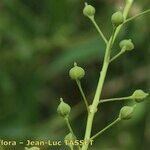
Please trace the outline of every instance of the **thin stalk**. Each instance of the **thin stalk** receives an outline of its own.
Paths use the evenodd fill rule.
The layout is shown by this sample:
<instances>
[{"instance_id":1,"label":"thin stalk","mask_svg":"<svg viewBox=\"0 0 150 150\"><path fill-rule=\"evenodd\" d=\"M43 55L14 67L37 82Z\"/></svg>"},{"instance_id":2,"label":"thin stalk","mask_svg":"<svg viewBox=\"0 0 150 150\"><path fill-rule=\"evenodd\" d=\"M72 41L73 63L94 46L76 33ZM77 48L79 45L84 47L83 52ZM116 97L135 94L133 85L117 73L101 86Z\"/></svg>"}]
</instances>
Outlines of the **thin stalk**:
<instances>
[{"instance_id":1,"label":"thin stalk","mask_svg":"<svg viewBox=\"0 0 150 150\"><path fill-rule=\"evenodd\" d=\"M66 118L64 118L67 126L71 134L75 136L76 137L74 133L68 118L67 116ZM80 146L78 144L77 146L78 150L81 150ZM70 148L71 148L71 147L70 146Z\"/></svg>"},{"instance_id":2,"label":"thin stalk","mask_svg":"<svg viewBox=\"0 0 150 150\"><path fill-rule=\"evenodd\" d=\"M110 63L116 59L124 53L126 49L126 47L123 47L120 52L110 59Z\"/></svg>"},{"instance_id":3,"label":"thin stalk","mask_svg":"<svg viewBox=\"0 0 150 150\"><path fill-rule=\"evenodd\" d=\"M112 37L112 41L111 45L113 45L113 41L115 34L115 33L117 29L116 27L113 27Z\"/></svg>"},{"instance_id":4,"label":"thin stalk","mask_svg":"<svg viewBox=\"0 0 150 150\"><path fill-rule=\"evenodd\" d=\"M83 98L87 111L88 113L89 111L89 105L87 99L85 95L82 87L81 84L80 80L76 80L76 82L78 86L80 92Z\"/></svg>"},{"instance_id":5,"label":"thin stalk","mask_svg":"<svg viewBox=\"0 0 150 150\"><path fill-rule=\"evenodd\" d=\"M110 39L111 43L110 41L110 46L111 48L108 55L109 55L109 58L111 56L112 46L113 48L113 43L115 35L115 33L117 29L116 27L113 27L112 35Z\"/></svg>"},{"instance_id":6,"label":"thin stalk","mask_svg":"<svg viewBox=\"0 0 150 150\"><path fill-rule=\"evenodd\" d=\"M72 128L68 118L66 116L65 121L67 126L69 130L72 135L75 135Z\"/></svg>"},{"instance_id":7,"label":"thin stalk","mask_svg":"<svg viewBox=\"0 0 150 150\"><path fill-rule=\"evenodd\" d=\"M128 100L132 99L131 96L127 96L129 97L123 97L117 98L103 99L100 100L99 103L103 103L107 102L118 101Z\"/></svg>"},{"instance_id":8,"label":"thin stalk","mask_svg":"<svg viewBox=\"0 0 150 150\"><path fill-rule=\"evenodd\" d=\"M111 57L110 63L116 59L121 55L124 53L121 51L117 54L112 58Z\"/></svg>"},{"instance_id":9,"label":"thin stalk","mask_svg":"<svg viewBox=\"0 0 150 150\"><path fill-rule=\"evenodd\" d=\"M133 20L145 14L150 12L150 9L149 9L147 10L146 10L136 15L125 20L126 21L122 24L124 24Z\"/></svg>"},{"instance_id":10,"label":"thin stalk","mask_svg":"<svg viewBox=\"0 0 150 150\"><path fill-rule=\"evenodd\" d=\"M112 38L112 35L108 43L107 44L106 49L105 56L102 69L100 75L96 91L93 101L92 105L91 105L89 114L88 115L86 128L84 140L89 140L91 136L91 132L94 118L97 108L97 107L99 103L99 99L100 99L103 86L107 72L108 67L109 65L110 55L110 51L115 40L121 28L122 27L118 27L115 32L113 37L115 38ZM130 0L126 1L126 7L125 5L124 13L123 13L125 17L126 18L133 1L134 0ZM89 146L89 144L85 144L87 145L83 145L82 150L87 150Z\"/></svg>"},{"instance_id":11,"label":"thin stalk","mask_svg":"<svg viewBox=\"0 0 150 150\"><path fill-rule=\"evenodd\" d=\"M93 140L103 133L108 129L116 124L122 120L119 118L117 118L117 119L103 129L90 138L90 140Z\"/></svg>"},{"instance_id":12,"label":"thin stalk","mask_svg":"<svg viewBox=\"0 0 150 150\"><path fill-rule=\"evenodd\" d=\"M97 24L94 18L95 17L90 17L90 19L98 32L104 41L106 45L108 42L106 38L100 28Z\"/></svg>"}]
</instances>

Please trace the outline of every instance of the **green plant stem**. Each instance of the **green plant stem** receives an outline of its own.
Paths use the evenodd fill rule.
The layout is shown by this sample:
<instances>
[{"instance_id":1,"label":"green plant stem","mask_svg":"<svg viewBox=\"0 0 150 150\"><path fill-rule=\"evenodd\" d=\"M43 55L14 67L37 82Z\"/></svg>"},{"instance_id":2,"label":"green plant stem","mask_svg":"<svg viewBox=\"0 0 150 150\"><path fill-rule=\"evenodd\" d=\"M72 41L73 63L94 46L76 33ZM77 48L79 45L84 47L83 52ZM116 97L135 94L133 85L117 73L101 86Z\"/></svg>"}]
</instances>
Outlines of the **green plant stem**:
<instances>
[{"instance_id":1,"label":"green plant stem","mask_svg":"<svg viewBox=\"0 0 150 150\"><path fill-rule=\"evenodd\" d=\"M88 113L89 111L89 105L86 97L83 91L80 80L76 80L76 82L78 86L80 92L83 98L87 111Z\"/></svg>"},{"instance_id":2,"label":"green plant stem","mask_svg":"<svg viewBox=\"0 0 150 150\"><path fill-rule=\"evenodd\" d=\"M122 120L120 118L119 119L118 117L117 119L103 129L90 138L90 140L94 140L96 138L108 129Z\"/></svg>"},{"instance_id":3,"label":"green plant stem","mask_svg":"<svg viewBox=\"0 0 150 150\"><path fill-rule=\"evenodd\" d=\"M97 109L97 107L99 103L99 101L101 94L103 86L107 71L109 64L109 60L110 58L109 53L110 55L109 51L111 50L112 37L111 37L107 45L106 52L105 51L105 56L102 69L100 75L96 91L93 102L90 108L90 111L88 115L86 130L85 134L85 138L83 139L88 140L89 140L91 135L91 131L94 117ZM85 144L87 145L83 145L82 150L87 150L89 145L90 144Z\"/></svg>"},{"instance_id":4,"label":"green plant stem","mask_svg":"<svg viewBox=\"0 0 150 150\"><path fill-rule=\"evenodd\" d=\"M125 20L126 21L122 24L125 24L143 15L150 12L150 9L146 10L136 15Z\"/></svg>"},{"instance_id":5,"label":"green plant stem","mask_svg":"<svg viewBox=\"0 0 150 150\"><path fill-rule=\"evenodd\" d=\"M100 28L97 24L94 18L95 17L90 17L90 19L98 32L104 41L106 45L108 42L106 38Z\"/></svg>"},{"instance_id":6,"label":"green plant stem","mask_svg":"<svg viewBox=\"0 0 150 150\"><path fill-rule=\"evenodd\" d=\"M103 103L107 102L118 101L128 100L132 99L131 96L129 96L127 97L114 98L106 99L101 99L99 103Z\"/></svg>"},{"instance_id":7,"label":"green plant stem","mask_svg":"<svg viewBox=\"0 0 150 150\"><path fill-rule=\"evenodd\" d=\"M112 59L111 57L110 63L116 59L125 52L120 51L118 54L116 54Z\"/></svg>"},{"instance_id":8,"label":"green plant stem","mask_svg":"<svg viewBox=\"0 0 150 150\"><path fill-rule=\"evenodd\" d=\"M70 150L74 150L73 145L69 145L70 149Z\"/></svg>"},{"instance_id":9,"label":"green plant stem","mask_svg":"<svg viewBox=\"0 0 150 150\"><path fill-rule=\"evenodd\" d=\"M110 63L116 59L124 53L126 49L127 48L123 47L120 52L110 59Z\"/></svg>"},{"instance_id":10,"label":"green plant stem","mask_svg":"<svg viewBox=\"0 0 150 150\"><path fill-rule=\"evenodd\" d=\"M65 121L67 126L69 130L72 135L75 135L72 128L70 123L68 117L65 117Z\"/></svg>"},{"instance_id":11,"label":"green plant stem","mask_svg":"<svg viewBox=\"0 0 150 150\"><path fill-rule=\"evenodd\" d=\"M110 55L110 51L115 40L121 28L121 26L119 26L115 31L114 36L112 36L111 37L108 43L107 42L105 56L102 69L100 75L96 91L93 101L92 105L91 105L89 114L88 115L86 128L84 140L89 140L91 136L91 132L94 118L97 108L97 107L99 103L99 99L100 99L103 86L107 71L109 65ZM125 18L126 18L133 1L134 0L127 0L126 2L126 6L125 6L123 14ZM89 146L89 144L85 144L87 145L83 145L82 150L87 150ZM115 38L111 38L113 37L114 37Z\"/></svg>"},{"instance_id":12,"label":"green plant stem","mask_svg":"<svg viewBox=\"0 0 150 150\"><path fill-rule=\"evenodd\" d=\"M116 27L113 27L113 29L111 37L109 41L110 41L110 47L111 47L109 51L109 54L108 54L110 58L111 54L112 49L111 49L113 46L113 42L115 34L115 33L117 29ZM110 60L109 59L109 61L110 61Z\"/></svg>"},{"instance_id":13,"label":"green plant stem","mask_svg":"<svg viewBox=\"0 0 150 150\"><path fill-rule=\"evenodd\" d=\"M101 72L101 76L100 76L96 92L93 102L90 108L90 111L88 115L86 130L85 135L85 140L89 140L91 135L91 132L93 121L97 107L98 103L99 103L98 100L100 96L102 89L103 85L107 70L109 62L108 64L108 62L104 62L104 64ZM87 150L88 148L88 144L87 144L83 146L82 149L83 150Z\"/></svg>"},{"instance_id":14,"label":"green plant stem","mask_svg":"<svg viewBox=\"0 0 150 150\"><path fill-rule=\"evenodd\" d=\"M68 117L66 117L64 118L67 126L71 134L75 136L76 138L76 135L74 133L70 123ZM78 144L77 146L78 150L81 150L80 146Z\"/></svg>"}]
</instances>

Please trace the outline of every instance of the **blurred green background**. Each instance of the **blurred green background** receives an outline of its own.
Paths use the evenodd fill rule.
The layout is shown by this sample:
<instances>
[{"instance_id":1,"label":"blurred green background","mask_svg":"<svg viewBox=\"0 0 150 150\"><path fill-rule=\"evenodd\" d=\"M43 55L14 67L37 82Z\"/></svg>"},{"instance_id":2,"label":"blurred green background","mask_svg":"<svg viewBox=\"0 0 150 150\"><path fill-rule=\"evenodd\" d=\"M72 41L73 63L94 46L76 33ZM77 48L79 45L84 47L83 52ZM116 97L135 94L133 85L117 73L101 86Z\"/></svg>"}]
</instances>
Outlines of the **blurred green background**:
<instances>
[{"instance_id":1,"label":"blurred green background","mask_svg":"<svg viewBox=\"0 0 150 150\"><path fill-rule=\"evenodd\" d=\"M81 103L81 96L75 83L69 79L68 74L69 69L73 66L73 62L75 61L86 70L86 75L82 82L86 94L90 102L94 95L103 58L105 46L89 20L83 16L82 11L84 4L84 0L1 0L0 3L0 139L24 141L27 139L45 139L62 140L68 131L62 119L57 116L56 110L59 103L59 97L61 97L73 107L71 116L73 128L81 140L84 135L86 116L84 111L84 107ZM117 97L130 95L135 90L140 88L148 92L150 91L150 15L146 15L145 17L141 17L129 23L121 31L120 35L117 39L113 54L117 53L119 41L125 38L132 38L135 44L135 50L122 56L116 61L111 64L108 73L103 92L103 98ZM108 131L102 136L97 139L92 150L150 150L150 98L147 98L146 101L138 105L133 119L129 121L120 123ZM119 9L122 9L124 0L88 0L88 2L96 7L96 20L108 38L112 30L110 19L112 13ZM130 104L130 102L103 104L95 119L93 131L93 134L111 122L118 114L121 107L126 104ZM136 0L129 15L132 16L148 8L149 0ZM16 147L2 147L6 150L23 150L25 146L18 146ZM67 149L67 147L43 147L42 150L56 149L58 150Z\"/></svg>"}]
</instances>

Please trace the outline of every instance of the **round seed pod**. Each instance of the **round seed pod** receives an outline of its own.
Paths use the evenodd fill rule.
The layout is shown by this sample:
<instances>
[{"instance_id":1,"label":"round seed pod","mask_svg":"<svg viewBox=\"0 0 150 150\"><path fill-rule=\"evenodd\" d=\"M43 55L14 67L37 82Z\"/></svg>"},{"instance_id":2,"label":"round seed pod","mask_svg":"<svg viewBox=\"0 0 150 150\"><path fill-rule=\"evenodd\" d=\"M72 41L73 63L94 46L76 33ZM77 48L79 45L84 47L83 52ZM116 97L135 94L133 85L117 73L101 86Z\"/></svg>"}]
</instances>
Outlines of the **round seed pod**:
<instances>
[{"instance_id":1,"label":"round seed pod","mask_svg":"<svg viewBox=\"0 0 150 150\"><path fill-rule=\"evenodd\" d=\"M137 102L139 103L144 101L144 100L149 94L144 92L143 90L139 89L135 91L134 92L131 97Z\"/></svg>"},{"instance_id":2,"label":"round seed pod","mask_svg":"<svg viewBox=\"0 0 150 150\"><path fill-rule=\"evenodd\" d=\"M120 111L119 118L123 120L127 120L132 118L134 110L134 107L129 106L126 106L122 107Z\"/></svg>"},{"instance_id":3,"label":"round seed pod","mask_svg":"<svg viewBox=\"0 0 150 150\"><path fill-rule=\"evenodd\" d=\"M124 17L121 11L118 11L116 12L112 15L111 20L112 24L116 27L123 23L124 21Z\"/></svg>"},{"instance_id":4,"label":"round seed pod","mask_svg":"<svg viewBox=\"0 0 150 150\"><path fill-rule=\"evenodd\" d=\"M71 109L71 108L68 104L64 102L62 98L60 98L60 104L58 105L57 112L61 117L68 117L70 113Z\"/></svg>"},{"instance_id":5,"label":"round seed pod","mask_svg":"<svg viewBox=\"0 0 150 150\"><path fill-rule=\"evenodd\" d=\"M124 50L130 51L134 49L134 45L131 39L124 39L126 40L122 40L119 44L120 48L123 49L124 47Z\"/></svg>"},{"instance_id":6,"label":"round seed pod","mask_svg":"<svg viewBox=\"0 0 150 150\"><path fill-rule=\"evenodd\" d=\"M85 6L83 10L83 14L87 17L94 17L96 11L94 7L91 5L87 5L89 4L85 3Z\"/></svg>"},{"instance_id":7,"label":"round seed pod","mask_svg":"<svg viewBox=\"0 0 150 150\"><path fill-rule=\"evenodd\" d=\"M79 80L85 76L85 72L84 69L78 66L77 67L77 63L74 63L74 67L70 69L69 74L69 75L72 80Z\"/></svg>"}]
</instances>

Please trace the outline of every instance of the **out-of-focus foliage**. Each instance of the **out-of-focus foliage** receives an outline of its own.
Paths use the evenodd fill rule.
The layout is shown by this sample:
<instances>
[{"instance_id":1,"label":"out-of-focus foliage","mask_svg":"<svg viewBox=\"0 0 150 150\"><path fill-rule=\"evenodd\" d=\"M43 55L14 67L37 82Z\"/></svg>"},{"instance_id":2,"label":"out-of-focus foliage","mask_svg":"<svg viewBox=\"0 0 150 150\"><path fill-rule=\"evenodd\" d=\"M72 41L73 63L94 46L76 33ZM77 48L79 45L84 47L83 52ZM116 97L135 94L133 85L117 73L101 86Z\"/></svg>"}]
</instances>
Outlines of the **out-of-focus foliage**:
<instances>
[{"instance_id":1,"label":"out-of-focus foliage","mask_svg":"<svg viewBox=\"0 0 150 150\"><path fill-rule=\"evenodd\" d=\"M69 80L68 73L68 69L72 66L74 61L78 62L86 71L86 77L82 82L88 98L92 100L94 93L99 73L103 58L105 46L103 42L99 37L89 20L82 15L82 9L85 3L80 0L0 0L0 138L5 139L16 139L22 141L28 139L62 139L68 132L61 118L57 117L56 110L61 95L70 105L74 106L72 113L72 123L79 138L83 137L86 119L82 104L80 104L81 98L76 86L74 82ZM121 57L110 66L105 86L103 92L103 97L113 97L130 95L135 89L140 88L148 92L150 88L150 46L149 42L150 38L150 17L147 15L130 23L122 30L114 48L114 55L119 49L118 42L124 38L132 38L135 44L135 50ZM150 146L150 115L149 111L150 103L150 99L138 105L134 119L128 122L124 122L107 132L96 141L93 150L114 150L148 150ZM88 2L96 6L96 19L99 24L108 37L112 30L110 20L111 14L123 6L123 0L98 0ZM93 133L104 127L116 117L122 105L121 103L112 103L101 106L99 114L95 119ZM142 1L138 0L134 4L130 13L130 17L147 8L149 0ZM13 149L23 149L23 146L18 146ZM83 122L78 118L80 117L85 121ZM42 149L55 149L45 147ZM56 147L57 150L63 148ZM7 147L6 150L11 148Z\"/></svg>"}]
</instances>

